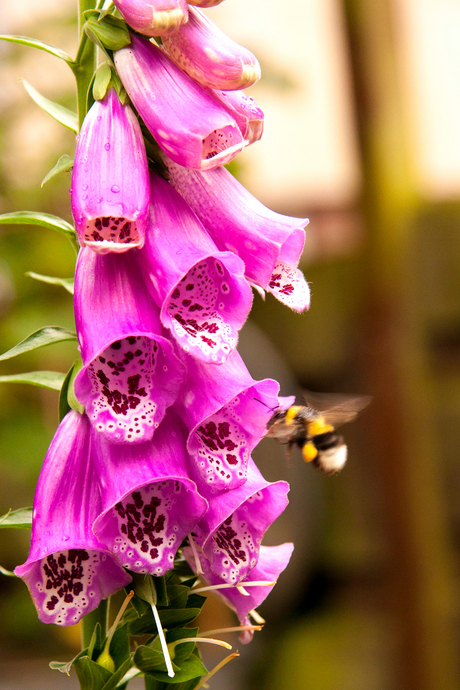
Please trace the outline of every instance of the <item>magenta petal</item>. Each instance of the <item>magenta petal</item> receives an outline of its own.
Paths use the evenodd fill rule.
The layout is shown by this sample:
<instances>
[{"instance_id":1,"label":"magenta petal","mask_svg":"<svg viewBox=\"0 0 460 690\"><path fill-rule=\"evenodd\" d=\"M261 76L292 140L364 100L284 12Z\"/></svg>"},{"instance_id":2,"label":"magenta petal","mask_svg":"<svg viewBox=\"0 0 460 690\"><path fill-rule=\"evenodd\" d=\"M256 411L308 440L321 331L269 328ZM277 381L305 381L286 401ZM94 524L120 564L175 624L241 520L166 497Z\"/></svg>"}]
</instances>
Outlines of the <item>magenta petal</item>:
<instances>
[{"instance_id":1,"label":"magenta petal","mask_svg":"<svg viewBox=\"0 0 460 690\"><path fill-rule=\"evenodd\" d=\"M237 488L246 481L248 463L251 452L265 434L268 420L278 406L279 384L273 380L256 381L251 377L238 352L234 350L225 363L218 367L187 358L187 379L179 397L176 406L190 431L187 444L190 455L191 474L200 488L204 485L210 493Z\"/></svg>"},{"instance_id":2,"label":"magenta petal","mask_svg":"<svg viewBox=\"0 0 460 690\"><path fill-rule=\"evenodd\" d=\"M245 578L246 582L267 581L276 581L287 566L294 548L293 543L286 543L276 546L260 546L258 563ZM237 614L242 624L248 613L259 606L267 597L273 588L273 586L247 587L248 596L242 594L235 588L216 590L216 594L222 598ZM221 584L223 581L211 569L209 561L200 553L200 560L203 571L203 578L211 585ZM182 550L190 566L195 570L196 566L192 551L188 546ZM249 642L250 638L245 638L243 642Z\"/></svg>"},{"instance_id":3,"label":"magenta petal","mask_svg":"<svg viewBox=\"0 0 460 690\"><path fill-rule=\"evenodd\" d=\"M158 309L149 296L141 275L137 253L130 253L119 256L110 255L101 256L84 247L80 252L77 262L74 297L77 332L84 366L75 379L75 392L80 402L84 404L91 423L109 440L115 443L139 443L150 439L168 408L176 398L184 377L184 367L174 353L171 342L165 337L160 323Z\"/></svg>"},{"instance_id":4,"label":"magenta petal","mask_svg":"<svg viewBox=\"0 0 460 690\"><path fill-rule=\"evenodd\" d=\"M132 446L122 446L110 444L93 431L94 454L101 485L102 511L94 524L94 532L118 558L123 566L133 571L161 576L173 567L175 555L183 540L207 510L207 502L197 492L195 483L188 477L185 462L185 444L179 419L169 413L149 443Z\"/></svg>"},{"instance_id":5,"label":"magenta petal","mask_svg":"<svg viewBox=\"0 0 460 690\"><path fill-rule=\"evenodd\" d=\"M243 275L244 265L238 257L229 252L219 252L200 222L179 194L160 176L152 174L152 204L146 243L140 254L148 288L161 309L161 319L164 326L170 329L177 342L185 351L202 360L219 364L223 362L236 346L238 333L251 308L252 296L250 288Z\"/></svg>"},{"instance_id":6,"label":"magenta petal","mask_svg":"<svg viewBox=\"0 0 460 690\"><path fill-rule=\"evenodd\" d=\"M190 7L189 12L189 20L173 34L164 37L162 43L169 57L186 73L202 85L216 89L232 90L248 88L258 80L261 76L259 63L250 51L233 41L212 22L201 10Z\"/></svg>"},{"instance_id":7,"label":"magenta petal","mask_svg":"<svg viewBox=\"0 0 460 690\"><path fill-rule=\"evenodd\" d=\"M116 52L114 58L118 73L135 107L162 150L180 165L200 169L209 169L228 163L244 146L242 135L234 119L198 84L181 70L158 46L133 34L130 45Z\"/></svg>"},{"instance_id":8,"label":"magenta petal","mask_svg":"<svg viewBox=\"0 0 460 690\"><path fill-rule=\"evenodd\" d=\"M210 93L232 116L235 120L243 136L246 145L250 145L262 137L264 125L264 113L258 106L253 98L247 95L244 91L238 90L231 91L221 90L211 90Z\"/></svg>"},{"instance_id":9,"label":"magenta petal","mask_svg":"<svg viewBox=\"0 0 460 690\"><path fill-rule=\"evenodd\" d=\"M283 481L272 483L265 481L254 462L250 459L246 482L239 488L216 495L207 495L204 491L200 491L209 501L208 511L195 530L198 542L210 563L211 570L223 581L230 583L238 583L257 565L260 544L266 530L285 508L288 502L287 496L289 485Z\"/></svg>"},{"instance_id":10,"label":"magenta petal","mask_svg":"<svg viewBox=\"0 0 460 690\"><path fill-rule=\"evenodd\" d=\"M103 100L95 102L85 117L78 139L72 178L72 211L80 244L89 246L99 253L116 252L125 252L131 248L143 246L149 199L149 185L147 160L142 134L137 119L129 106L121 104L114 89L110 89Z\"/></svg>"},{"instance_id":11,"label":"magenta petal","mask_svg":"<svg viewBox=\"0 0 460 690\"><path fill-rule=\"evenodd\" d=\"M279 261L275 266L267 290L282 303L299 313L309 308L310 302L310 291L309 286L301 271Z\"/></svg>"},{"instance_id":12,"label":"magenta petal","mask_svg":"<svg viewBox=\"0 0 460 690\"><path fill-rule=\"evenodd\" d=\"M75 624L85 615L97 607L101 600L111 595L129 583L131 579L103 544L94 536L91 527L100 510L101 503L98 484L93 467L90 450L90 426L86 417L71 410L62 421L48 450L38 482L35 495L30 553L26 562L15 569L15 573L26 582L41 620L46 623L65 625Z\"/></svg>"},{"instance_id":13,"label":"magenta petal","mask_svg":"<svg viewBox=\"0 0 460 690\"><path fill-rule=\"evenodd\" d=\"M302 252L305 235L303 228L309 220L280 215L267 208L256 199L223 167L207 172L186 169L170 161L166 161L170 175L171 182L206 227L219 249L235 252L245 262L245 275L249 281L273 293L278 299L300 311L309 307L309 291L302 276L296 273L296 268ZM271 288L274 274L282 273L283 278L281 288Z\"/></svg>"},{"instance_id":14,"label":"magenta petal","mask_svg":"<svg viewBox=\"0 0 460 690\"><path fill-rule=\"evenodd\" d=\"M149 36L163 36L177 30L180 25L187 21L188 16L187 3L183 0L114 0L114 3L126 21L133 29Z\"/></svg>"}]
</instances>

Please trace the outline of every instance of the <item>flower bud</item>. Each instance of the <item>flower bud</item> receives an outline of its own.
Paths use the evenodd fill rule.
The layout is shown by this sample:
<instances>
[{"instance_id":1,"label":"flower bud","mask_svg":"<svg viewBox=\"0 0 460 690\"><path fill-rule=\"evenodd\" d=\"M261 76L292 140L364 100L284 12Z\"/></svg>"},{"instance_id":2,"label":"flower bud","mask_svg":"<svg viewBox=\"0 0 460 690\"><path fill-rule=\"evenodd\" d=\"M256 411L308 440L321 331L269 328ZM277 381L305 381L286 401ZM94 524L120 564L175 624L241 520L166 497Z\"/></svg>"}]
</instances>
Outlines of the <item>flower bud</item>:
<instances>
[{"instance_id":1,"label":"flower bud","mask_svg":"<svg viewBox=\"0 0 460 690\"><path fill-rule=\"evenodd\" d=\"M187 4L184 0L114 0L114 3L126 21L132 28L141 33L150 36L164 36L177 30L180 25L186 22L188 17Z\"/></svg>"},{"instance_id":2,"label":"flower bud","mask_svg":"<svg viewBox=\"0 0 460 690\"><path fill-rule=\"evenodd\" d=\"M201 84L216 89L232 90L248 88L260 78L260 67L258 61L250 51L233 41L223 32L199 9L189 8L189 21L173 34L169 36L165 36L162 42L165 50L174 62L185 72Z\"/></svg>"}]
</instances>

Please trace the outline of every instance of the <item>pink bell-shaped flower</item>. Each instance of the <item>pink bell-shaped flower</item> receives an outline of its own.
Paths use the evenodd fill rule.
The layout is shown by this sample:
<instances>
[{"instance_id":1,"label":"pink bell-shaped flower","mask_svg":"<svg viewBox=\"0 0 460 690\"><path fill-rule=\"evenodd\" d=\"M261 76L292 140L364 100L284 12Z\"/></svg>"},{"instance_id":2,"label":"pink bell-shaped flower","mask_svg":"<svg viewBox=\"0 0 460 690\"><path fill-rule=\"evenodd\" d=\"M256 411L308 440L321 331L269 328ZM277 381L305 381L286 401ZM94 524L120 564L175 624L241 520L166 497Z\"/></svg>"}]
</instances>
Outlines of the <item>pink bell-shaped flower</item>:
<instances>
[{"instance_id":1,"label":"pink bell-shaped flower","mask_svg":"<svg viewBox=\"0 0 460 690\"><path fill-rule=\"evenodd\" d=\"M233 117L205 90L174 63L160 47L132 33L131 44L115 52L114 56L116 68L125 88L138 112L160 147L169 157L185 167L207 170L228 163L244 146L243 137Z\"/></svg>"},{"instance_id":2,"label":"pink bell-shaped flower","mask_svg":"<svg viewBox=\"0 0 460 690\"><path fill-rule=\"evenodd\" d=\"M139 124L130 106L121 104L113 87L101 101L96 101L87 113L79 134L72 176L71 198L73 215L79 241L82 246L88 246L99 253L114 252L118 253L143 246L149 202L149 188L148 167L144 143Z\"/></svg>"},{"instance_id":3,"label":"pink bell-shaped flower","mask_svg":"<svg viewBox=\"0 0 460 690\"><path fill-rule=\"evenodd\" d=\"M92 530L92 524L102 509L98 483L92 460L90 446L90 425L86 416L71 410L62 421L47 452L35 493L30 552L27 561L15 569L15 574L26 582L40 618L45 623L54 623L60 625L72 625L98 606L101 601L128 584L132 580L102 541L97 539Z\"/></svg>"}]
</instances>

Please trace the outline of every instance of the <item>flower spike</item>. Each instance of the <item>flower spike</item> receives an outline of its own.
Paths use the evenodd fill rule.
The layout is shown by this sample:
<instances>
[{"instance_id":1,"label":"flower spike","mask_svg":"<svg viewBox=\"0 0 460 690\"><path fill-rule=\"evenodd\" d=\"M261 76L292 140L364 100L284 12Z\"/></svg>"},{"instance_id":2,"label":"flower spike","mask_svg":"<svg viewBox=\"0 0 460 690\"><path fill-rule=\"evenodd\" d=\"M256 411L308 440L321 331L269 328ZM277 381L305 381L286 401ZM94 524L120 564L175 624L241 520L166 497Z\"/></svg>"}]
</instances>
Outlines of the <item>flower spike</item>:
<instances>
[{"instance_id":1,"label":"flower spike","mask_svg":"<svg viewBox=\"0 0 460 690\"><path fill-rule=\"evenodd\" d=\"M304 226L308 223L308 219L295 218L279 214L267 208L253 196L223 167L207 172L186 169L176 163L165 159L173 186L177 189L206 227L219 249L233 251L241 257L245 264L245 275L250 282L270 292L280 301L296 311L301 312L309 307L310 295L308 285L297 266L302 252L305 236Z\"/></svg>"},{"instance_id":2,"label":"flower spike","mask_svg":"<svg viewBox=\"0 0 460 690\"><path fill-rule=\"evenodd\" d=\"M187 3L183 0L114 0L115 5L126 21L132 28L141 33L150 36L164 36L177 30L180 25L187 21L188 17Z\"/></svg>"},{"instance_id":3,"label":"flower spike","mask_svg":"<svg viewBox=\"0 0 460 690\"><path fill-rule=\"evenodd\" d=\"M231 252L218 250L203 226L179 194L159 175L152 173L151 197L152 201L145 247L139 253L148 288L161 310L160 314L163 325L169 329L180 346L187 352L204 361L221 364L236 346L238 333L248 314L252 303L251 289L244 277L244 266L241 260Z\"/></svg>"},{"instance_id":4,"label":"flower spike","mask_svg":"<svg viewBox=\"0 0 460 690\"><path fill-rule=\"evenodd\" d=\"M184 367L174 353L171 342L165 337L159 318L158 308L148 294L141 276L137 253L130 253L119 256L96 254L87 248L82 248L77 261L74 298L77 332L84 366L75 379L75 390L78 400L85 405L90 420L97 430L113 443L140 443L150 439L163 417L166 410L176 399L184 377Z\"/></svg>"},{"instance_id":5,"label":"flower spike","mask_svg":"<svg viewBox=\"0 0 460 690\"><path fill-rule=\"evenodd\" d=\"M273 380L256 381L251 377L238 352L234 351L220 367L205 364L190 357L186 357L187 378L176 406L189 429L187 445L190 456L190 473L200 489L203 485L207 491L216 492L236 488L246 482L248 460L251 452L266 432L267 421L278 404L279 384Z\"/></svg>"},{"instance_id":6,"label":"flower spike","mask_svg":"<svg viewBox=\"0 0 460 690\"><path fill-rule=\"evenodd\" d=\"M247 480L241 487L215 495L200 491L209 501L209 509L196 528L197 541L209 562L209 568L224 582L237 585L258 563L259 549L264 533L276 518L283 512L288 503L287 494L290 486L284 481L270 483L263 478L252 458L248 466Z\"/></svg>"},{"instance_id":7,"label":"flower spike","mask_svg":"<svg viewBox=\"0 0 460 690\"><path fill-rule=\"evenodd\" d=\"M198 84L186 74L155 44L132 34L130 45L115 52L114 57L119 76L134 105L162 150L180 165L193 168L207 170L228 163L244 146L243 137L234 119Z\"/></svg>"},{"instance_id":8,"label":"flower spike","mask_svg":"<svg viewBox=\"0 0 460 690\"><path fill-rule=\"evenodd\" d=\"M236 43L217 27L201 10L190 7L189 12L189 21L181 27L174 34L164 37L162 42L165 50L172 60L186 73L202 85L215 89L231 90L248 88L258 80L261 75L259 63L250 51Z\"/></svg>"},{"instance_id":9,"label":"flower spike","mask_svg":"<svg viewBox=\"0 0 460 690\"><path fill-rule=\"evenodd\" d=\"M86 115L79 135L73 170L71 194L73 215L80 244L88 246L99 253L124 252L132 248L143 246L149 199L148 167L144 143L139 124L130 106L121 104L115 91L112 87L102 101L96 101Z\"/></svg>"},{"instance_id":10,"label":"flower spike","mask_svg":"<svg viewBox=\"0 0 460 690\"><path fill-rule=\"evenodd\" d=\"M93 431L94 458L101 484L102 510L94 524L94 532L118 558L123 566L135 572L151 574L157 576L163 575L174 566L174 557L183 540L207 510L207 501L198 494L195 483L188 477L185 462L185 442L180 420L169 412L150 442L126 447L109 443L99 434Z\"/></svg>"},{"instance_id":11,"label":"flower spike","mask_svg":"<svg viewBox=\"0 0 460 690\"><path fill-rule=\"evenodd\" d=\"M25 581L29 589L40 619L45 623L54 623L60 625L74 625L85 615L97 607L101 600L110 596L129 583L131 579L105 545L94 536L91 527L101 508L98 483L93 466L90 449L90 426L86 416L71 410L62 421L47 452L35 493L30 553L26 562L15 569L15 573Z\"/></svg>"}]
</instances>

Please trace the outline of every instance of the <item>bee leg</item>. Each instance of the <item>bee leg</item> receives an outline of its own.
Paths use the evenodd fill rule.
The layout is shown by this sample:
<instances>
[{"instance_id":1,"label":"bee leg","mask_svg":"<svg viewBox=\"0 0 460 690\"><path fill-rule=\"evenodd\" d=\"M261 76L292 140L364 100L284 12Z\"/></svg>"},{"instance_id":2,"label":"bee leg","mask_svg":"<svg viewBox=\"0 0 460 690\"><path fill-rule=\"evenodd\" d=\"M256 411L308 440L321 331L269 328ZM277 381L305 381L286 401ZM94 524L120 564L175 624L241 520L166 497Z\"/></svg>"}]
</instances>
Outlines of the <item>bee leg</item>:
<instances>
[{"instance_id":1,"label":"bee leg","mask_svg":"<svg viewBox=\"0 0 460 690\"><path fill-rule=\"evenodd\" d=\"M292 448L294 444L292 442L288 442L286 452L286 456L287 466L290 467L294 466L294 464L292 460Z\"/></svg>"}]
</instances>

